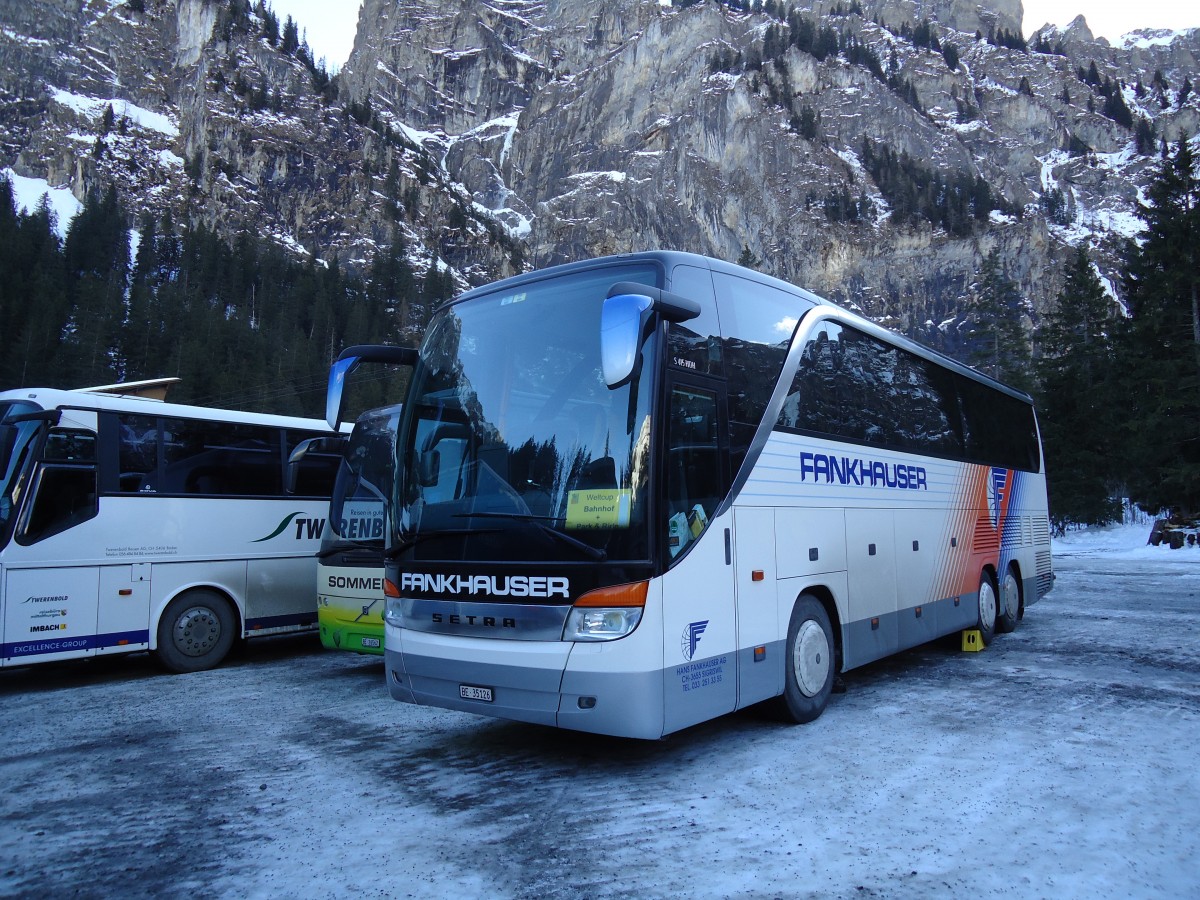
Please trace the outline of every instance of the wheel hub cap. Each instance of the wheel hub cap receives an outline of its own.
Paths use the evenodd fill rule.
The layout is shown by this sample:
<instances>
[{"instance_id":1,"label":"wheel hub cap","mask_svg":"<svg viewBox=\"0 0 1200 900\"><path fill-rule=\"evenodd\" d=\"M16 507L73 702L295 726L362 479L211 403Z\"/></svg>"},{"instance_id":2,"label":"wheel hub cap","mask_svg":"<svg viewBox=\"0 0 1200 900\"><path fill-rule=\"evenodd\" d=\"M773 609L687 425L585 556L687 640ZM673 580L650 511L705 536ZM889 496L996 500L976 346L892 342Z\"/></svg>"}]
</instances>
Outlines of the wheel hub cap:
<instances>
[{"instance_id":1,"label":"wheel hub cap","mask_svg":"<svg viewBox=\"0 0 1200 900\"><path fill-rule=\"evenodd\" d=\"M193 657L202 656L216 644L221 635L221 625L216 616L208 609L198 607L187 610L177 619L173 631L174 644L180 652Z\"/></svg>"},{"instance_id":2,"label":"wheel hub cap","mask_svg":"<svg viewBox=\"0 0 1200 900\"><path fill-rule=\"evenodd\" d=\"M1015 576L1010 571L1006 576L1003 588L1003 600L1005 610L1008 616L1014 618L1018 615L1019 609L1019 590Z\"/></svg>"},{"instance_id":3,"label":"wheel hub cap","mask_svg":"<svg viewBox=\"0 0 1200 900\"><path fill-rule=\"evenodd\" d=\"M801 625L795 644L792 663L798 687L805 696L810 697L817 695L822 689L827 681L832 661L831 654L826 636L822 628L815 622L808 620Z\"/></svg>"},{"instance_id":4,"label":"wheel hub cap","mask_svg":"<svg viewBox=\"0 0 1200 900\"><path fill-rule=\"evenodd\" d=\"M980 620L984 627L988 628L995 622L997 606L995 593L990 582L985 579L979 589L979 610Z\"/></svg>"}]
</instances>

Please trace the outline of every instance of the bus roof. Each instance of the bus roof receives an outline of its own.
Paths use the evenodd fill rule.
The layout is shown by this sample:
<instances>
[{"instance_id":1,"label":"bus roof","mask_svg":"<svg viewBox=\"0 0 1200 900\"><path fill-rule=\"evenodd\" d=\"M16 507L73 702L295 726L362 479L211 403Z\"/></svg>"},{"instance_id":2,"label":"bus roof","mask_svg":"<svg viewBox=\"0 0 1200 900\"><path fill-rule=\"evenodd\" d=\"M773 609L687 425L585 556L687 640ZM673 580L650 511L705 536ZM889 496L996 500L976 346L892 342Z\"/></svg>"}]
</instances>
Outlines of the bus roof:
<instances>
[{"instance_id":1,"label":"bus roof","mask_svg":"<svg viewBox=\"0 0 1200 900\"><path fill-rule=\"evenodd\" d=\"M324 420L170 403L148 396L97 392L93 389L70 390L49 388L19 388L0 392L0 402L9 401L31 402L45 409L69 409L120 412L152 416L164 416L248 424L255 424L333 433Z\"/></svg>"},{"instance_id":2,"label":"bus roof","mask_svg":"<svg viewBox=\"0 0 1200 900\"><path fill-rule=\"evenodd\" d=\"M127 382L73 389L77 392L94 393L106 393L127 396L139 396L162 400L166 400L166 395L169 389L176 384L180 383L182 379L178 377L165 377L153 379Z\"/></svg>"},{"instance_id":3,"label":"bus roof","mask_svg":"<svg viewBox=\"0 0 1200 900\"><path fill-rule=\"evenodd\" d=\"M554 266L521 274L469 290L444 305L449 306L481 296L550 278L594 269L600 266L647 262L655 264L664 271L669 271L678 265L687 265L736 276L781 290L809 303L837 308L853 319L865 330L919 356L925 357L973 379L997 388L1014 397L1032 404L1033 400L1028 393L1005 383L941 352L872 321L862 315L830 301L810 291L764 273L714 258L688 252L668 250L656 250L594 258Z\"/></svg>"}]
</instances>

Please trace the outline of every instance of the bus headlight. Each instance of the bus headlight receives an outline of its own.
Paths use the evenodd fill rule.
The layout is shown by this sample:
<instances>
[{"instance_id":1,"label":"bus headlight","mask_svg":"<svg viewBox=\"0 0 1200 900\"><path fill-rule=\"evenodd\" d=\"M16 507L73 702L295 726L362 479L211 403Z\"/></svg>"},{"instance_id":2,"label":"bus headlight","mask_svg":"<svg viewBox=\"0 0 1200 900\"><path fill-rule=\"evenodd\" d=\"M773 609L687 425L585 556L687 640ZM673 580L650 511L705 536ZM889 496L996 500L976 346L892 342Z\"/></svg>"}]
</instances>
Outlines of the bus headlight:
<instances>
[{"instance_id":1,"label":"bus headlight","mask_svg":"<svg viewBox=\"0 0 1200 900\"><path fill-rule=\"evenodd\" d=\"M634 630L641 619L642 609L638 608L582 609L572 609L565 626L564 639L572 641L601 641L612 640L626 636Z\"/></svg>"},{"instance_id":2,"label":"bus headlight","mask_svg":"<svg viewBox=\"0 0 1200 900\"><path fill-rule=\"evenodd\" d=\"M401 627L403 624L403 618L400 598L387 597L385 605L384 614L385 623L394 627Z\"/></svg>"},{"instance_id":3,"label":"bus headlight","mask_svg":"<svg viewBox=\"0 0 1200 900\"><path fill-rule=\"evenodd\" d=\"M562 639L570 641L605 641L618 639L628 635L635 629L641 620L648 589L648 581L593 590L577 599L568 617Z\"/></svg>"}]
</instances>

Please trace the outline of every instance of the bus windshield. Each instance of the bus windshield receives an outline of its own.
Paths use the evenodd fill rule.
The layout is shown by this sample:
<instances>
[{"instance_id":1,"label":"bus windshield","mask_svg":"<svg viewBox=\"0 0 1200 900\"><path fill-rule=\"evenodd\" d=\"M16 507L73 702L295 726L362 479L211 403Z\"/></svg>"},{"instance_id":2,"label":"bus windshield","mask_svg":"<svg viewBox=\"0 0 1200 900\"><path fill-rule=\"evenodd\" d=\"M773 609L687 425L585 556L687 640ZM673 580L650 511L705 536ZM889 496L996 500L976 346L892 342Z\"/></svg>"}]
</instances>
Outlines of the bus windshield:
<instances>
[{"instance_id":1,"label":"bus windshield","mask_svg":"<svg viewBox=\"0 0 1200 900\"><path fill-rule=\"evenodd\" d=\"M11 534L15 511L19 504L23 483L22 476L28 465L30 458L28 451L43 422L36 420L12 422L13 417L40 411L40 407L29 403L12 402L0 404L0 548L6 544Z\"/></svg>"},{"instance_id":2,"label":"bus windshield","mask_svg":"<svg viewBox=\"0 0 1200 900\"><path fill-rule=\"evenodd\" d=\"M601 369L600 312L609 288L618 281L655 285L657 268L643 264L610 266L566 274L466 300L446 308L430 324L400 427L394 554L406 560L555 561L645 560L649 556L647 522L653 341L642 346L642 365L625 385L609 390Z\"/></svg>"},{"instance_id":3,"label":"bus windshield","mask_svg":"<svg viewBox=\"0 0 1200 900\"><path fill-rule=\"evenodd\" d=\"M329 537L325 549L343 550L358 547L382 549L384 545L385 504L393 483L396 429L401 407L393 406L367 412L359 417L348 440L332 493L330 510Z\"/></svg>"}]
</instances>

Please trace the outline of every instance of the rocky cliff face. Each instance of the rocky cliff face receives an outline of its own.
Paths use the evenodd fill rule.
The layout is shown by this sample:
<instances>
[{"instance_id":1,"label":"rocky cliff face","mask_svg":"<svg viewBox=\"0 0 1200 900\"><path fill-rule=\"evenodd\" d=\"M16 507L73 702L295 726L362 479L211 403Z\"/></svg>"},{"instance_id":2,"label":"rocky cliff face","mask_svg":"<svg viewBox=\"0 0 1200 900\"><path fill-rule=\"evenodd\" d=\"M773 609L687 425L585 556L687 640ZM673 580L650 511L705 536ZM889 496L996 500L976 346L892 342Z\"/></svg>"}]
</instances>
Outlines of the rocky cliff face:
<instances>
[{"instance_id":1,"label":"rocky cliff face","mask_svg":"<svg viewBox=\"0 0 1200 900\"><path fill-rule=\"evenodd\" d=\"M1019 37L1020 3L880 3L756 5L757 15L709 1L677 8L658 3L523 2L446 4L408 1L397 32L397 3L367 0L342 91L360 100L370 93L389 114L437 133L448 174L503 220L526 230L524 240L536 264L652 246L681 247L732 259L748 247L766 269L933 341L970 299L981 260L994 249L1030 301L1030 326L1061 285L1059 271L1064 247L1086 240L1095 246L1103 272L1113 273L1120 242L1138 230L1131 212L1155 158L1134 150L1134 124L1141 120L1159 136L1196 135L1196 98L1177 99L1185 77L1195 74L1200 35L1145 36L1119 48L1093 39L1082 22L1036 35L1038 52L1002 46L1003 32ZM953 233L927 221L895 221L891 198L862 159L864 139L941 176L980 180L994 193L997 207L986 226ZM789 8L802 9L818 27L838 32L844 52L827 55L768 46L770 28L787 35ZM1078 78L1094 62L1131 112L1131 123L1122 124L1103 114L1103 87ZM844 190L869 214L831 221L827 201ZM1156 71L1169 87L1151 91Z\"/></svg>"},{"instance_id":2,"label":"rocky cliff face","mask_svg":"<svg viewBox=\"0 0 1200 900\"><path fill-rule=\"evenodd\" d=\"M114 184L133 215L173 213L175 219L202 222L231 236L241 231L267 236L310 257L362 264L381 251L404 246L420 272L442 258L467 281L511 271L515 243L492 222L480 223L462 215L470 203L462 189L446 180L436 157L398 131L383 129L367 108L345 108L329 89L320 91L322 75L301 52L288 54L263 36L263 21L248 5L212 0L144 0L143 4L108 0L4 0L0 9L0 167L70 187L78 199ZM446 222L464 220L462 227L448 230Z\"/></svg>"},{"instance_id":3,"label":"rocky cliff face","mask_svg":"<svg viewBox=\"0 0 1200 900\"><path fill-rule=\"evenodd\" d=\"M1016 0L915 0L756 2L752 13L715 0L364 0L354 52L337 81L323 92L310 66L264 39L259 15L216 0L40 0L0 3L0 164L83 191L115 181L135 208L198 217L222 229L252 228L310 253L355 264L398 238L421 267L443 260L467 283L572 258L653 247L675 247L735 259L747 248L767 270L936 343L951 347L983 258L994 249L1028 299L1030 327L1061 287L1060 262L1069 246L1088 242L1104 274L1114 273L1121 243L1138 231L1134 207L1156 161L1156 140L1197 136L1200 101L1182 87L1197 78L1200 33L1139 35L1118 47L1092 37L1084 22L1035 34L1027 50L1002 45L1020 32L1021 6ZM988 193L982 222L946 222L908 213L913 201L877 168L881 152L903 160L926 193L961 184ZM124 125L100 135L97 124L109 100ZM835 52L794 39L810 26ZM1115 95L1129 118L1108 107Z\"/></svg>"}]
</instances>

